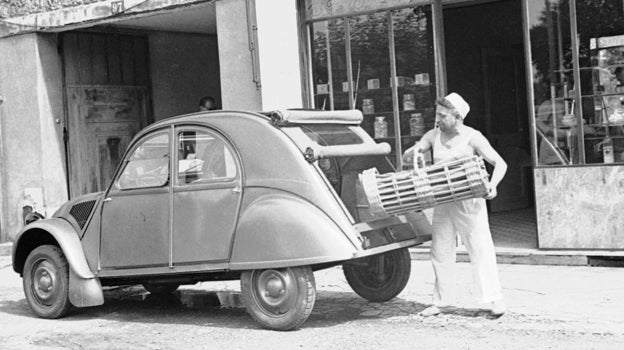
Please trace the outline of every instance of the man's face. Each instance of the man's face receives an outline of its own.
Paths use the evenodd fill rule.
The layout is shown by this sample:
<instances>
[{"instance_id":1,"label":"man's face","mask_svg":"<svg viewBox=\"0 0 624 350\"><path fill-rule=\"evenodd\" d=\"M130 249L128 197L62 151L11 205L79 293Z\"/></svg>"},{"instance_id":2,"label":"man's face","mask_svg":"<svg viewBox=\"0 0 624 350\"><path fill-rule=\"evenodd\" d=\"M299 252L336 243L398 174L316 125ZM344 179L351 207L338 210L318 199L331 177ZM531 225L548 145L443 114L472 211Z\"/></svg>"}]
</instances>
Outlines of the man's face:
<instances>
[{"instance_id":1,"label":"man's face","mask_svg":"<svg viewBox=\"0 0 624 350\"><path fill-rule=\"evenodd\" d=\"M448 131L453 130L456 126L458 121L456 116L454 115L453 110L440 105L438 105L436 109L436 124L440 129L442 131Z\"/></svg>"}]
</instances>

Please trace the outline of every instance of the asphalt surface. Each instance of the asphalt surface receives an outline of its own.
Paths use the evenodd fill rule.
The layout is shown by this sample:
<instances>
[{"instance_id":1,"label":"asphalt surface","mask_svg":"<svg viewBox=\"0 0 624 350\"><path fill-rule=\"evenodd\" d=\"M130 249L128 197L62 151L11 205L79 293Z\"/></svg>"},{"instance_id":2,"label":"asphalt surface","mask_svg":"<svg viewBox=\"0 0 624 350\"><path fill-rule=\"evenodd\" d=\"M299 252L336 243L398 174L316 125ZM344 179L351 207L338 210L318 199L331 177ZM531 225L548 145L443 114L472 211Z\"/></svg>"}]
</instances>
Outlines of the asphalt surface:
<instances>
[{"instance_id":1,"label":"asphalt surface","mask_svg":"<svg viewBox=\"0 0 624 350\"><path fill-rule=\"evenodd\" d=\"M276 349L528 349L624 349L624 269L595 267L517 265L499 265L501 280L509 310L502 318L492 318L486 310L472 302L470 264L457 264L458 307L443 315L427 318L417 315L430 303L433 284L433 274L428 261L413 261L410 283L398 297L388 303L371 303L357 296L346 283L339 267L316 272L317 300L312 314L299 330L288 332L271 331L260 328L245 311L239 300L239 281L202 283L184 287L170 297L156 298L137 286L109 288L105 293L106 303L101 306L74 310L68 317L58 320L45 320L34 317L25 301L19 276L12 271L9 257L0 257L0 349Z\"/></svg>"}]
</instances>

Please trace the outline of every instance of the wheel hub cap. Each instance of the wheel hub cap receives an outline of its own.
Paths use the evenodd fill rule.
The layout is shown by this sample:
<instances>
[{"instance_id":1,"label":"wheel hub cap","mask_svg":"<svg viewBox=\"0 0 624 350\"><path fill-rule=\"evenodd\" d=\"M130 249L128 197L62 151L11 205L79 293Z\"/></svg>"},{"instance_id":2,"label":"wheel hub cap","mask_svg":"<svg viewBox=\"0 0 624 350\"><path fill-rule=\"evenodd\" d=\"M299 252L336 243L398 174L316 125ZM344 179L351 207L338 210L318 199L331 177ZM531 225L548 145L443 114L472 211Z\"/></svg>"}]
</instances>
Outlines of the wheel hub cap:
<instances>
[{"instance_id":1,"label":"wheel hub cap","mask_svg":"<svg viewBox=\"0 0 624 350\"><path fill-rule=\"evenodd\" d=\"M33 290L36 298L44 305L51 305L53 302L56 296L55 288L57 287L56 278L56 270L54 266L47 261L42 261L35 266L33 274Z\"/></svg>"},{"instance_id":2,"label":"wheel hub cap","mask_svg":"<svg viewBox=\"0 0 624 350\"><path fill-rule=\"evenodd\" d=\"M293 308L296 301L297 291L297 284L294 276L292 270L288 269L280 270L267 270L254 272L253 278L254 294L259 306L263 308L267 314L281 315L287 312Z\"/></svg>"},{"instance_id":3,"label":"wheel hub cap","mask_svg":"<svg viewBox=\"0 0 624 350\"><path fill-rule=\"evenodd\" d=\"M267 296L269 296L273 298L277 298L285 294L284 286L281 279L280 279L275 276L271 276L273 277L268 280L266 288Z\"/></svg>"}]
</instances>

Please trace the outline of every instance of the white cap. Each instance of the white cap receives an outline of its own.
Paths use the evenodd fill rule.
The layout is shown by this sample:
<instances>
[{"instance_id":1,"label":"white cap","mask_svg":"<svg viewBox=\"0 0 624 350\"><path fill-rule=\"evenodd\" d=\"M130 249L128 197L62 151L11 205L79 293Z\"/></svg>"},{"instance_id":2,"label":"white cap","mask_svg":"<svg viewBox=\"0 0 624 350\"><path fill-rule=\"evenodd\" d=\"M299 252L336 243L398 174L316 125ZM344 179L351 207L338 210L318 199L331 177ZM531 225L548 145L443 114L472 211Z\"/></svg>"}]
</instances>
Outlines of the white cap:
<instances>
[{"instance_id":1,"label":"white cap","mask_svg":"<svg viewBox=\"0 0 624 350\"><path fill-rule=\"evenodd\" d=\"M470 110L470 106L469 105L459 94L455 93L449 93L445 98L447 101L451 103L463 119L466 117Z\"/></svg>"}]
</instances>

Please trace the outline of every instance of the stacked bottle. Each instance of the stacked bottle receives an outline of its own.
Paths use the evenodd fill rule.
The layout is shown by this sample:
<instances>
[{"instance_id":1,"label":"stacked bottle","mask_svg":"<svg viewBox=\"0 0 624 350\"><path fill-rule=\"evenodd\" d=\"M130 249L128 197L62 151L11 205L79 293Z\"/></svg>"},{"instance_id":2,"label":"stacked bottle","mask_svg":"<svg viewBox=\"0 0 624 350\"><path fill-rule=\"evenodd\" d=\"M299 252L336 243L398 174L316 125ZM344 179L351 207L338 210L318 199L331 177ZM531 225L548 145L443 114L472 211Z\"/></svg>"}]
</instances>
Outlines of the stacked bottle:
<instances>
[{"instance_id":1,"label":"stacked bottle","mask_svg":"<svg viewBox=\"0 0 624 350\"><path fill-rule=\"evenodd\" d=\"M424 135L425 131L425 124L424 119L422 113L413 113L411 114L410 123L410 132L411 136L416 136L421 137Z\"/></svg>"},{"instance_id":2,"label":"stacked bottle","mask_svg":"<svg viewBox=\"0 0 624 350\"><path fill-rule=\"evenodd\" d=\"M375 117L374 128L374 132L375 138L384 138L388 137L388 125L386 121L384 116L377 116L379 117Z\"/></svg>"}]
</instances>

